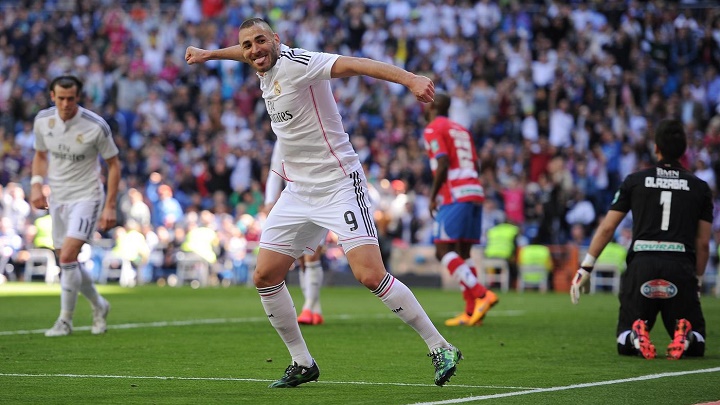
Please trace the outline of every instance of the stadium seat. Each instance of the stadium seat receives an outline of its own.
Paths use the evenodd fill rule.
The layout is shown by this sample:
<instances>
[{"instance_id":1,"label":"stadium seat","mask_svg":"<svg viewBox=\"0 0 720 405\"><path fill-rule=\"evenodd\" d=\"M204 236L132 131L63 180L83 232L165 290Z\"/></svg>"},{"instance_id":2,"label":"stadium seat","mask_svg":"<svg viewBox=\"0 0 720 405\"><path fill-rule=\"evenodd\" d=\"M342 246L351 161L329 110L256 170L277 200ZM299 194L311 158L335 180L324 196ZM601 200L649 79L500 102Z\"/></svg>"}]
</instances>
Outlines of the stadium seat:
<instances>
[{"instance_id":1,"label":"stadium seat","mask_svg":"<svg viewBox=\"0 0 720 405\"><path fill-rule=\"evenodd\" d=\"M119 284L124 287L132 287L136 285L136 272L129 261L113 253L108 253L103 259L99 278L98 282L101 284L107 284L109 279L118 280Z\"/></svg>"},{"instance_id":2,"label":"stadium seat","mask_svg":"<svg viewBox=\"0 0 720 405\"><path fill-rule=\"evenodd\" d=\"M201 287L207 286L209 278L209 266L208 262L198 255L191 252L177 252L177 286L182 286L186 282L196 280Z\"/></svg>"},{"instance_id":3,"label":"stadium seat","mask_svg":"<svg viewBox=\"0 0 720 405\"><path fill-rule=\"evenodd\" d=\"M24 277L25 281L29 282L32 281L34 276L42 276L47 284L51 284L59 282L60 267L57 264L54 252L48 249L41 248L39 249L29 249L29 257L25 264Z\"/></svg>"},{"instance_id":4,"label":"stadium seat","mask_svg":"<svg viewBox=\"0 0 720 405\"><path fill-rule=\"evenodd\" d=\"M247 272L247 276L246 285L249 287L254 287L254 283L253 276L257 262L257 256L255 252L249 251L245 258L245 262L248 268Z\"/></svg>"},{"instance_id":5,"label":"stadium seat","mask_svg":"<svg viewBox=\"0 0 720 405\"><path fill-rule=\"evenodd\" d=\"M620 287L620 278L622 270L616 265L606 263L604 264L596 264L591 274L590 285L590 293L595 293L604 290L599 287L609 287L614 294L618 294Z\"/></svg>"},{"instance_id":6,"label":"stadium seat","mask_svg":"<svg viewBox=\"0 0 720 405\"><path fill-rule=\"evenodd\" d=\"M544 293L548 290L548 271L545 265L537 265L526 264L518 266L518 283L517 287L519 292L524 292L526 288L534 288Z\"/></svg>"},{"instance_id":7,"label":"stadium seat","mask_svg":"<svg viewBox=\"0 0 720 405\"><path fill-rule=\"evenodd\" d=\"M611 241L606 246L598 257L591 274L590 285L590 293L609 290L616 295L620 290L620 277L626 266L627 248L616 242Z\"/></svg>"},{"instance_id":8,"label":"stadium seat","mask_svg":"<svg viewBox=\"0 0 720 405\"><path fill-rule=\"evenodd\" d=\"M489 288L495 284L499 284L502 292L507 292L510 287L510 270L508 261L504 259L484 258L481 261L482 265L482 269L479 274L481 283L482 284Z\"/></svg>"},{"instance_id":9,"label":"stadium seat","mask_svg":"<svg viewBox=\"0 0 720 405\"><path fill-rule=\"evenodd\" d=\"M553 263L552 252L548 246L540 244L530 244L521 247L518 253L518 281L517 286L519 292L523 292L526 288L535 288L542 292L547 292L549 282L548 278L553 268Z\"/></svg>"}]
</instances>

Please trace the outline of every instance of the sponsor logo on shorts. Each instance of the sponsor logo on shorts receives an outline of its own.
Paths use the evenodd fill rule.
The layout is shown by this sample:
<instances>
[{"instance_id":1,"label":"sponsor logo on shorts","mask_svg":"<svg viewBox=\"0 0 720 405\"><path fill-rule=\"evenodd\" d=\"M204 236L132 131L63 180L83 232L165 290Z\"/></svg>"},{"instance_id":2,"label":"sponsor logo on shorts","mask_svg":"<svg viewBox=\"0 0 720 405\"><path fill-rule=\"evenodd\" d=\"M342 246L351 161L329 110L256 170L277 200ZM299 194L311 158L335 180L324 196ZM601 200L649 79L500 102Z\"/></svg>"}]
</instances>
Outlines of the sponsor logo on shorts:
<instances>
[{"instance_id":1,"label":"sponsor logo on shorts","mask_svg":"<svg viewBox=\"0 0 720 405\"><path fill-rule=\"evenodd\" d=\"M677 252L685 252L685 244L677 242L656 241L640 240L636 240L633 245L633 251L637 252L652 251Z\"/></svg>"},{"instance_id":2,"label":"sponsor logo on shorts","mask_svg":"<svg viewBox=\"0 0 720 405\"><path fill-rule=\"evenodd\" d=\"M678 290L676 286L672 283L666 280L662 279L655 279L646 282L640 287L641 293L644 296L651 299L668 299L673 297L677 295Z\"/></svg>"}]
</instances>

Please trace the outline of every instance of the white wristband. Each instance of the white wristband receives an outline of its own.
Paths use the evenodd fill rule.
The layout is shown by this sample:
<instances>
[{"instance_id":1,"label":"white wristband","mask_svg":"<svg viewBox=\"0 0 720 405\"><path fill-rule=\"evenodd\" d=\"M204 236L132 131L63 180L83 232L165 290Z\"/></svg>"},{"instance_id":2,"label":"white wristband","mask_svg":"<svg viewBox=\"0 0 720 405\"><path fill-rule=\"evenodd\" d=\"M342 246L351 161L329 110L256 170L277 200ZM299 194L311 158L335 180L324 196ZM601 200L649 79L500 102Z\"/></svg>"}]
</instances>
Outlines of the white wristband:
<instances>
[{"instance_id":1,"label":"white wristband","mask_svg":"<svg viewBox=\"0 0 720 405\"><path fill-rule=\"evenodd\" d=\"M589 254L586 254L586 255L582 262L580 267L584 268L588 268L592 269L593 268L596 261L595 257Z\"/></svg>"},{"instance_id":2,"label":"white wristband","mask_svg":"<svg viewBox=\"0 0 720 405\"><path fill-rule=\"evenodd\" d=\"M37 184L43 184L44 182L44 177L39 175L33 175L31 178L30 184L32 185Z\"/></svg>"}]
</instances>

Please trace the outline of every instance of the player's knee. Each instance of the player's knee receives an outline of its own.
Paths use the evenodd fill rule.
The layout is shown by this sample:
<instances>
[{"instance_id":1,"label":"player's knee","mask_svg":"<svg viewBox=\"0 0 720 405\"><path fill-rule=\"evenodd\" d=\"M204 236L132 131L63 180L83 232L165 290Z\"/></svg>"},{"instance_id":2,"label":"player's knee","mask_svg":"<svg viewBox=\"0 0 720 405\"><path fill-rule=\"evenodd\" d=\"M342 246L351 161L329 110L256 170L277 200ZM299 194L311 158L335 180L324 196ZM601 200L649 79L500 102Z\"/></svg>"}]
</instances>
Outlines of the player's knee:
<instances>
[{"instance_id":1,"label":"player's knee","mask_svg":"<svg viewBox=\"0 0 720 405\"><path fill-rule=\"evenodd\" d=\"M447 245L445 244L436 244L435 256L438 261L442 262L443 257L453 250Z\"/></svg>"},{"instance_id":2,"label":"player's knee","mask_svg":"<svg viewBox=\"0 0 720 405\"><path fill-rule=\"evenodd\" d=\"M356 279L367 288L372 291L377 289L385 276L386 272L383 270L382 272L378 271L366 271L358 272L354 273Z\"/></svg>"},{"instance_id":3,"label":"player's knee","mask_svg":"<svg viewBox=\"0 0 720 405\"><path fill-rule=\"evenodd\" d=\"M280 284L284 279L286 273L261 269L256 269L253 274L253 279L254 285L258 288L262 288L274 286Z\"/></svg>"},{"instance_id":4,"label":"player's knee","mask_svg":"<svg viewBox=\"0 0 720 405\"><path fill-rule=\"evenodd\" d=\"M59 258L60 263L70 263L75 262L77 261L79 252L75 251L74 250L65 248L67 249L63 249L60 253Z\"/></svg>"}]
</instances>

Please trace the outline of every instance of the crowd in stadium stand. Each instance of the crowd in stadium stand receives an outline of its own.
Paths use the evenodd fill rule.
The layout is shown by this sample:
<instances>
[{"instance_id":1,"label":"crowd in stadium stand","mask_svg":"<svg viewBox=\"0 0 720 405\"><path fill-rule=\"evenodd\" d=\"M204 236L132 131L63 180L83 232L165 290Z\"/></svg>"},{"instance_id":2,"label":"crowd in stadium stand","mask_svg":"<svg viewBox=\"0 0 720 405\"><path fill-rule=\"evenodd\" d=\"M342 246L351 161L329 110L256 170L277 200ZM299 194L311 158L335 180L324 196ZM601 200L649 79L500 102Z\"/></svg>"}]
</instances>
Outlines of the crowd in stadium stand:
<instances>
[{"instance_id":1,"label":"crowd in stadium stand","mask_svg":"<svg viewBox=\"0 0 720 405\"><path fill-rule=\"evenodd\" d=\"M50 105L47 84L55 75L74 73L85 82L83 105L101 114L111 125L123 165L119 219L125 230L101 235L105 239L140 231L154 256L138 252L138 267L146 266L148 281L174 266L175 252L188 248L187 236L198 227L207 227L218 237L213 247L220 269L241 280L246 245L257 240L263 223L263 194L274 137L260 94L257 75L244 64L226 61L187 66L183 56L188 45L214 49L236 43L239 23L254 15L268 20L287 46L379 59L431 77L437 88L452 94L451 118L470 129L478 146L486 195L484 229L507 220L519 225L526 240L544 244L587 243L589 232L606 211L618 184L627 174L652 162L652 126L664 116L681 118L691 142L683 163L717 191L720 167L720 8L702 2L644 1L393 0L367 2L352 0L262 1L244 0L120 1L94 0L0 1L0 244L11 262L21 263L37 232L34 220L46 213L31 209L26 201L33 150L32 122L36 113ZM427 243L430 220L427 197L432 178L422 142L423 107L404 87L361 77L334 80L334 91L347 130L377 194L375 215L381 235L397 245ZM720 215L716 215L715 233L720 236Z\"/></svg>"}]
</instances>

